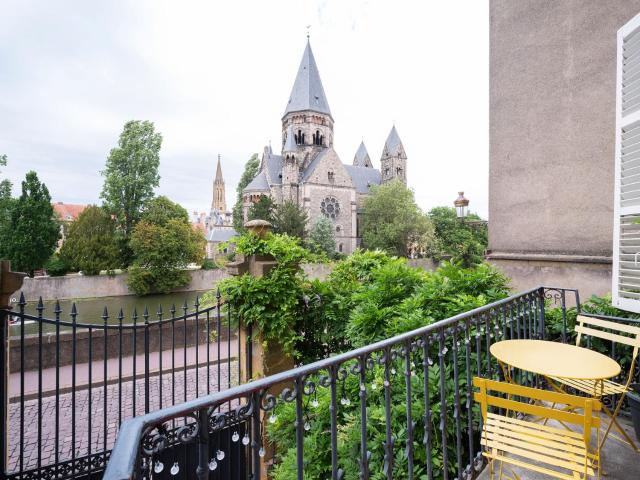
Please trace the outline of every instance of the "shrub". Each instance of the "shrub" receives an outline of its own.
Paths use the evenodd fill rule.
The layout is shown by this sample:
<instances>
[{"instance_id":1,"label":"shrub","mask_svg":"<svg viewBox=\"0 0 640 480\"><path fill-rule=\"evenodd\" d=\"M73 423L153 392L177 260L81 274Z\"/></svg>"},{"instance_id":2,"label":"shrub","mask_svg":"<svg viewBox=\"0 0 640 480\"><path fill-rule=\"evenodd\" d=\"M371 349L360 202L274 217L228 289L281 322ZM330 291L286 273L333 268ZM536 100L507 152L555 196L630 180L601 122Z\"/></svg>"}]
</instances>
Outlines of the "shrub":
<instances>
[{"instance_id":1,"label":"shrub","mask_svg":"<svg viewBox=\"0 0 640 480\"><path fill-rule=\"evenodd\" d=\"M205 258L203 262L202 261L201 269L206 270L211 270L218 269L219 267L215 260L209 258Z\"/></svg>"},{"instance_id":2,"label":"shrub","mask_svg":"<svg viewBox=\"0 0 640 480\"><path fill-rule=\"evenodd\" d=\"M45 265L45 268L48 275L53 276L63 276L69 271L69 267L67 263L55 252Z\"/></svg>"}]
</instances>

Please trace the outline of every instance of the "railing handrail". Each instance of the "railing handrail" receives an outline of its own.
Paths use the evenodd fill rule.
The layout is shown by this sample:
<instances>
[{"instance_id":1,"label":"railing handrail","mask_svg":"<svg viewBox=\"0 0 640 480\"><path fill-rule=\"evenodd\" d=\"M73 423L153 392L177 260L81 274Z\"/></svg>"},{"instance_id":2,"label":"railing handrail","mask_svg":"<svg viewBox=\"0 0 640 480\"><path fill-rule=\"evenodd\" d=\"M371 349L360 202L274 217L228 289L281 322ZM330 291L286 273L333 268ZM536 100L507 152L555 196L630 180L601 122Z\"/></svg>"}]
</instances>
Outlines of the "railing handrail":
<instances>
[{"instance_id":1,"label":"railing handrail","mask_svg":"<svg viewBox=\"0 0 640 480\"><path fill-rule=\"evenodd\" d=\"M157 425L192 412L220 405L234 399L246 397L263 389L335 366L376 351L381 350L442 329L466 319L476 316L536 292L542 295L546 287L539 286L514 294L503 299L419 328L378 342L279 373L265 377L216 393L129 419L123 422L118 433L111 457L121 459L130 457L127 463L109 461L103 478L107 480L121 480L134 478L137 455L130 455L133 451L138 452L140 442L147 427Z\"/></svg>"}]
</instances>

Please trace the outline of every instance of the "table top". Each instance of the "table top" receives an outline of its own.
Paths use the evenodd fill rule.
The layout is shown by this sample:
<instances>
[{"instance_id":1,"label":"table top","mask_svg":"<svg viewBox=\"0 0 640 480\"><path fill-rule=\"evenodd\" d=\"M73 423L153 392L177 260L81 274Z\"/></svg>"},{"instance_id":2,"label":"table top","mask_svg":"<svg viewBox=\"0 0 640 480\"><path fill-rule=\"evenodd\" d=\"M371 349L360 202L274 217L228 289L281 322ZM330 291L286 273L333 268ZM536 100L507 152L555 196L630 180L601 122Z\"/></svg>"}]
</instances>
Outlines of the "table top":
<instances>
[{"instance_id":1,"label":"table top","mask_svg":"<svg viewBox=\"0 0 640 480\"><path fill-rule=\"evenodd\" d=\"M608 379L619 374L621 369L620 365L612 359L598 352L574 345L540 340L507 340L494 343L490 348L491 354L503 363L519 369L550 377L590 380Z\"/></svg>"}]
</instances>

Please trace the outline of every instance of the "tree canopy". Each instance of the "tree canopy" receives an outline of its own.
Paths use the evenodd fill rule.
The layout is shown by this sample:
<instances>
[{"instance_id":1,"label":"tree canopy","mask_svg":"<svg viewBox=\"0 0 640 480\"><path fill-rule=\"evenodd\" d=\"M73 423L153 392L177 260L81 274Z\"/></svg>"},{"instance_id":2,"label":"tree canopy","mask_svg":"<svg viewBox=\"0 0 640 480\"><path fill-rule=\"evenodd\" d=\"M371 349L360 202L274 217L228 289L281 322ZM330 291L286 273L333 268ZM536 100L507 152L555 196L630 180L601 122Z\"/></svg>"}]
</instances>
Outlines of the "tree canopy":
<instances>
[{"instance_id":1,"label":"tree canopy","mask_svg":"<svg viewBox=\"0 0 640 480\"><path fill-rule=\"evenodd\" d=\"M433 227L429 220L415 203L413 192L397 179L393 181L382 185L372 187L370 196L364 200L364 208L362 236L364 246L368 249L379 249L393 255L406 257L419 246L420 251L429 252L433 242Z\"/></svg>"},{"instance_id":2,"label":"tree canopy","mask_svg":"<svg viewBox=\"0 0 640 480\"><path fill-rule=\"evenodd\" d=\"M195 230L190 224L186 210L165 197L159 197L149 201L141 219L135 226L132 233L130 244L135 260L129 270L128 286L138 295L144 295L152 293L167 293L173 290L188 285L190 277L184 269L191 263L201 263L204 256L206 242L201 232Z\"/></svg>"},{"instance_id":3,"label":"tree canopy","mask_svg":"<svg viewBox=\"0 0 640 480\"><path fill-rule=\"evenodd\" d=\"M481 219L477 214L470 213L463 221L457 217L455 209L450 207L435 207L428 212L428 216L433 224L438 244L438 248L442 254L450 255L454 261L459 262L464 266L469 266L482 262L484 253L488 243L486 226L482 224Z\"/></svg>"},{"instance_id":4,"label":"tree canopy","mask_svg":"<svg viewBox=\"0 0 640 480\"><path fill-rule=\"evenodd\" d=\"M21 196L13 203L8 214L8 220L6 228L7 235L2 238L2 255L11 260L13 270L27 272L32 277L35 270L43 267L54 251L59 237L59 222L55 219L50 194L45 184L40 182L35 171L29 171L22 183Z\"/></svg>"},{"instance_id":5,"label":"tree canopy","mask_svg":"<svg viewBox=\"0 0 640 480\"><path fill-rule=\"evenodd\" d=\"M154 125L151 121L139 121L135 120L126 123L118 141L118 146L112 149L107 160L105 169L101 173L104 178L103 188L100 196L104 201L104 205L110 213L114 215L118 226L125 238L129 238L136 223L140 219L145 203L153 197L155 188L159 185L159 154L162 142L162 135L155 132Z\"/></svg>"},{"instance_id":6,"label":"tree canopy","mask_svg":"<svg viewBox=\"0 0 640 480\"><path fill-rule=\"evenodd\" d=\"M10 219L10 214L15 202L11 195L12 187L10 180L5 178L5 179L0 180L0 258L6 257L5 247L8 240ZM6 166L7 162L7 156L3 154L0 157L0 166Z\"/></svg>"},{"instance_id":7,"label":"tree canopy","mask_svg":"<svg viewBox=\"0 0 640 480\"><path fill-rule=\"evenodd\" d=\"M308 220L308 215L304 210L294 203L290 201L287 201L275 207L272 214L272 221L274 229L274 233L286 234L290 236L298 238L302 240L305 236L305 232Z\"/></svg>"},{"instance_id":8,"label":"tree canopy","mask_svg":"<svg viewBox=\"0 0 640 480\"><path fill-rule=\"evenodd\" d=\"M244 170L239 181L236 189L237 197L233 209L233 225L236 232L240 232L244 231L243 203L242 194L244 189L256 176L259 170L260 161L257 153L254 153L248 161L246 162Z\"/></svg>"},{"instance_id":9,"label":"tree canopy","mask_svg":"<svg viewBox=\"0 0 640 480\"><path fill-rule=\"evenodd\" d=\"M78 270L87 275L94 275L99 274L101 270L111 270L120 267L119 245L116 235L116 227L114 219L105 209L97 206L92 205L87 207L69 227L68 233L60 252L61 260L72 270Z\"/></svg>"},{"instance_id":10,"label":"tree canopy","mask_svg":"<svg viewBox=\"0 0 640 480\"><path fill-rule=\"evenodd\" d=\"M266 195L262 195L257 202L253 203L250 207L248 213L248 220L252 220L256 219L265 220L269 222L273 223L273 218L274 206L273 202L270 197Z\"/></svg>"},{"instance_id":11,"label":"tree canopy","mask_svg":"<svg viewBox=\"0 0 640 480\"><path fill-rule=\"evenodd\" d=\"M322 215L318 219L315 224L311 229L308 240L308 244L311 250L324 253L329 256L334 255L336 246L334 232L334 228L333 224L326 216Z\"/></svg>"}]
</instances>

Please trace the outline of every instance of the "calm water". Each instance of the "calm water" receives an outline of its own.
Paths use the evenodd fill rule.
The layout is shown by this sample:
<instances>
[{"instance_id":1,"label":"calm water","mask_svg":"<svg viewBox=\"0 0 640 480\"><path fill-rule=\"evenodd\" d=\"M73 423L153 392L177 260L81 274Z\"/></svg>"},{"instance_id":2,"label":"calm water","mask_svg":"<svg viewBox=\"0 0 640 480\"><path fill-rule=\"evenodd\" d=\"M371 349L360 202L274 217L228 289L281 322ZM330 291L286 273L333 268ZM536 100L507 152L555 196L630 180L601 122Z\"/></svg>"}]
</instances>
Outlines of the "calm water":
<instances>
[{"instance_id":1,"label":"calm water","mask_svg":"<svg viewBox=\"0 0 640 480\"><path fill-rule=\"evenodd\" d=\"M133 310L137 310L138 322L143 322L142 314L147 306L148 308L150 321L158 319L156 313L161 305L164 317L169 319L171 306L175 304L176 310L176 316L182 315L185 299L188 306L188 312L193 312L196 297L201 297L206 291L192 291L158 295L151 295L143 297L125 296L94 298L75 300L78 323L103 324L102 317L105 305L108 311L110 324L117 324L119 311L121 307L124 315L123 324L132 323ZM64 321L71 321L70 313L74 300L60 300L61 313L60 319ZM43 317L54 319L55 301L45 301L44 306ZM25 325L25 334L37 333L37 322L26 320ZM25 314L37 315L37 302L28 302L25 308ZM17 335L21 332L19 324L14 324L11 328L11 335ZM54 331L55 327L45 322L43 332ZM16 303L18 298L13 298L12 303L14 310L18 309Z\"/></svg>"}]
</instances>

